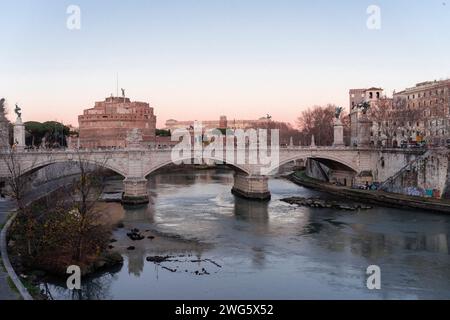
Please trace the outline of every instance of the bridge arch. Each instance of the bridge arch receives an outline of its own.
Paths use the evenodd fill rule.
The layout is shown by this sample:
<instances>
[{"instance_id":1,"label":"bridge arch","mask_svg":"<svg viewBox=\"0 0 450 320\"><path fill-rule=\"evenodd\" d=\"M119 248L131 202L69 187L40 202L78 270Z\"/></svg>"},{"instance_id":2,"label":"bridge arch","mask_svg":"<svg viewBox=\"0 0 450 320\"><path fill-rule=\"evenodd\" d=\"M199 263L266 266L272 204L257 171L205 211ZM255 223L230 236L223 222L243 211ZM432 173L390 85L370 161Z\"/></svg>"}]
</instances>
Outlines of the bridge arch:
<instances>
[{"instance_id":1,"label":"bridge arch","mask_svg":"<svg viewBox=\"0 0 450 320\"><path fill-rule=\"evenodd\" d=\"M333 164L336 166L331 169L339 169L353 172L358 173L359 171L356 165L338 156L327 154L322 154L308 155L304 154L302 155L298 155L286 158L287 159L280 159L280 163L275 167L271 171L271 173L288 163L299 160L305 160L309 159L316 160L326 165L329 164Z\"/></svg>"},{"instance_id":2,"label":"bridge arch","mask_svg":"<svg viewBox=\"0 0 450 320\"><path fill-rule=\"evenodd\" d=\"M222 163L231 167L239 172L245 173L246 175L250 175L251 173L247 168L242 165L239 165L228 163L222 158L208 157L202 158L206 160L216 161ZM152 168L147 168L144 173L144 177L148 176L159 169L171 164L174 164L172 160L167 160L154 165L150 167ZM193 163L194 158L192 157L188 157L184 158L180 158L179 161L186 161L192 163Z\"/></svg>"},{"instance_id":3,"label":"bridge arch","mask_svg":"<svg viewBox=\"0 0 450 320\"><path fill-rule=\"evenodd\" d=\"M44 161L40 161L29 166L22 170L21 174L23 175L37 171L46 167L53 164L62 163L76 163L80 160L67 158L65 159L49 159ZM106 162L101 162L95 159L90 159L82 159L83 162L110 170L120 175L125 178L127 174L120 169Z\"/></svg>"}]
</instances>

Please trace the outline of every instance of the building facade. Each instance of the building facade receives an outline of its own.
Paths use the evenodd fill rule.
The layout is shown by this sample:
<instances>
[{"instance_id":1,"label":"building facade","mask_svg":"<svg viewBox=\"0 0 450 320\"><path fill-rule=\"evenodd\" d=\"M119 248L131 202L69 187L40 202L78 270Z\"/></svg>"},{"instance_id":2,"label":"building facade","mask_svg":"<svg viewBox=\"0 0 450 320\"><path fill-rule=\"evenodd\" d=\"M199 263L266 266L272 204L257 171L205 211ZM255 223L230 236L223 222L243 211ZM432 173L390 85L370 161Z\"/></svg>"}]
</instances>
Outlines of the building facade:
<instances>
[{"instance_id":1,"label":"building facade","mask_svg":"<svg viewBox=\"0 0 450 320\"><path fill-rule=\"evenodd\" d=\"M413 87L404 90L393 95L394 103L394 108L399 108L406 105L406 112L413 112L418 115L414 119L411 119L405 123L405 130L408 136L415 136L420 137L429 143L439 145L444 145L447 138L449 138L450 128L450 79L445 80L422 82Z\"/></svg>"},{"instance_id":2,"label":"building facade","mask_svg":"<svg viewBox=\"0 0 450 320\"><path fill-rule=\"evenodd\" d=\"M238 129L255 128L260 127L268 123L269 120L266 118L262 118L255 120L240 120L234 119L229 121L226 116L220 116L219 120L202 120L201 122L205 130L218 128L219 129ZM195 121L179 121L172 119L168 119L165 124L165 129L172 131L176 129L188 129L193 127Z\"/></svg>"},{"instance_id":3,"label":"building facade","mask_svg":"<svg viewBox=\"0 0 450 320\"><path fill-rule=\"evenodd\" d=\"M96 102L94 107L89 109L84 110L83 115L78 116L79 126L79 148L122 148L127 147L127 137L132 129L138 129L142 137L142 145L154 146L156 142L156 119L153 108L147 102L133 102L128 98L124 97L114 97L112 96L100 102Z\"/></svg>"},{"instance_id":4,"label":"building facade","mask_svg":"<svg viewBox=\"0 0 450 320\"><path fill-rule=\"evenodd\" d=\"M352 146L358 146L358 120L361 115L361 111L358 106L363 103L366 102L370 103L371 107L376 107L378 102L383 96L383 89L374 87L367 89L349 89L349 108L350 124L351 135L350 142Z\"/></svg>"},{"instance_id":5,"label":"building facade","mask_svg":"<svg viewBox=\"0 0 450 320\"><path fill-rule=\"evenodd\" d=\"M384 97L382 88L354 89L349 90L351 129L351 145L358 145L358 120L361 112L357 106L364 102L369 102L371 106L370 120L372 121L371 143L377 146L396 147L410 143L424 142L434 145L445 145L450 136L450 79L445 80L422 82L413 87L405 89L399 92L394 92L392 98Z\"/></svg>"}]
</instances>

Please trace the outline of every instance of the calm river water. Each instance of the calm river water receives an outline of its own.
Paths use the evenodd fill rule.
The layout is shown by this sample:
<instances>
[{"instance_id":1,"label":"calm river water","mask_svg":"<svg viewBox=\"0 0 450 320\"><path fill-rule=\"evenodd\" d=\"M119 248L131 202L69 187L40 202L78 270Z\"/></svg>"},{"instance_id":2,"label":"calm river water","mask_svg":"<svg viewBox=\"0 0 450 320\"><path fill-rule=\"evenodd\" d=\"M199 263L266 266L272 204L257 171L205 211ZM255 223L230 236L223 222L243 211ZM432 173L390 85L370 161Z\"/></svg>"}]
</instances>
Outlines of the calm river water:
<instances>
[{"instance_id":1,"label":"calm river water","mask_svg":"<svg viewBox=\"0 0 450 320\"><path fill-rule=\"evenodd\" d=\"M113 235L118 241L116 245L126 261L120 270L83 280L83 290L75 295L59 284L48 284L48 290L55 299L83 298L88 299L398 299L450 298L450 251L449 246L450 216L384 208L355 212L300 207L280 202L281 198L295 195L307 197L313 196L328 197L324 194L301 187L283 179L272 179L269 183L273 198L269 203L252 202L234 197L230 192L233 181L232 171L214 170L189 173L165 173L152 176L149 184L153 202L146 208L124 209L117 203L107 204L105 209L124 220L126 229L117 229ZM131 227L154 234L156 239L136 241L136 250L127 251L126 233ZM377 264L381 269L381 290L369 291L366 286L366 267ZM171 255L171 261L158 264L146 261L146 256ZM118 180L109 187L121 188Z\"/></svg>"}]
</instances>

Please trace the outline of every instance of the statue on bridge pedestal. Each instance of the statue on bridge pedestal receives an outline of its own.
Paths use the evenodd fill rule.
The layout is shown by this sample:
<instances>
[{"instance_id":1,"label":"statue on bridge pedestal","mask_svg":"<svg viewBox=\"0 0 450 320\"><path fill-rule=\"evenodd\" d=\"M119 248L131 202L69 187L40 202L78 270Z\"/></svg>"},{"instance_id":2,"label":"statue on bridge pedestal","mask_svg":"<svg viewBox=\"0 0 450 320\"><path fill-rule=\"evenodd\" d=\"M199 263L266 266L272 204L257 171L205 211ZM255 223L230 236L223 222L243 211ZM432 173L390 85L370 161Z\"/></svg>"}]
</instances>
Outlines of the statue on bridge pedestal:
<instances>
[{"instance_id":1,"label":"statue on bridge pedestal","mask_svg":"<svg viewBox=\"0 0 450 320\"><path fill-rule=\"evenodd\" d=\"M335 109L335 118L339 120L342 112L343 111L343 107L341 107L337 106Z\"/></svg>"},{"instance_id":2,"label":"statue on bridge pedestal","mask_svg":"<svg viewBox=\"0 0 450 320\"><path fill-rule=\"evenodd\" d=\"M311 148L315 148L316 146L314 133L311 137L311 142L310 146Z\"/></svg>"},{"instance_id":3,"label":"statue on bridge pedestal","mask_svg":"<svg viewBox=\"0 0 450 320\"><path fill-rule=\"evenodd\" d=\"M22 112L21 114L21 109L17 103L16 102L15 109L16 110L14 110L18 118L21 118Z\"/></svg>"},{"instance_id":4,"label":"statue on bridge pedestal","mask_svg":"<svg viewBox=\"0 0 450 320\"><path fill-rule=\"evenodd\" d=\"M41 141L41 143L39 147L39 149L47 149L46 136L44 136Z\"/></svg>"},{"instance_id":5,"label":"statue on bridge pedestal","mask_svg":"<svg viewBox=\"0 0 450 320\"><path fill-rule=\"evenodd\" d=\"M366 101L367 102L365 102L358 104L358 108L362 110L360 111L364 114L362 115L366 115L368 111L370 108L370 103Z\"/></svg>"},{"instance_id":6,"label":"statue on bridge pedestal","mask_svg":"<svg viewBox=\"0 0 450 320\"><path fill-rule=\"evenodd\" d=\"M16 113L17 117L16 121L14 124L14 142L16 150L22 150L26 147L25 140L25 126L21 118L22 112L21 114L21 109L17 103L16 103L14 112Z\"/></svg>"},{"instance_id":7,"label":"statue on bridge pedestal","mask_svg":"<svg viewBox=\"0 0 450 320\"><path fill-rule=\"evenodd\" d=\"M368 114L367 114L371 106L372 105L368 102L366 101L358 105L359 110L360 109L362 114L361 115L358 119L358 147L366 148L370 146L371 138L371 134L372 122L369 118Z\"/></svg>"},{"instance_id":8,"label":"statue on bridge pedestal","mask_svg":"<svg viewBox=\"0 0 450 320\"><path fill-rule=\"evenodd\" d=\"M128 132L126 140L128 149L129 148L138 148L142 147L142 144L143 138L141 130L136 128L134 128Z\"/></svg>"},{"instance_id":9,"label":"statue on bridge pedestal","mask_svg":"<svg viewBox=\"0 0 450 320\"><path fill-rule=\"evenodd\" d=\"M343 108L338 106L335 109L334 130L333 142L333 146L338 147L344 146L343 133L343 126L340 118L343 110Z\"/></svg>"}]
</instances>

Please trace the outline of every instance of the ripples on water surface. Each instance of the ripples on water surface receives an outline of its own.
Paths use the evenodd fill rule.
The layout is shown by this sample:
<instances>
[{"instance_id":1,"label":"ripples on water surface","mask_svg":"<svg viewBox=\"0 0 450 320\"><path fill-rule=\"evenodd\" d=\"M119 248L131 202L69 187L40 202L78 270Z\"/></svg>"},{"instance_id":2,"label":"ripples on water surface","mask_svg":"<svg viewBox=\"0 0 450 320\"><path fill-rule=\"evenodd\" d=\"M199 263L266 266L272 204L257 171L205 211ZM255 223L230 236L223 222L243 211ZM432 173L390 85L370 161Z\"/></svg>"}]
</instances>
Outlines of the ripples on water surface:
<instances>
[{"instance_id":1,"label":"ripples on water surface","mask_svg":"<svg viewBox=\"0 0 450 320\"><path fill-rule=\"evenodd\" d=\"M125 262L120 271L84 281L81 297L92 299L385 299L450 298L450 258L448 245L450 225L450 216L383 208L352 212L291 206L278 200L290 196L328 196L296 185L283 179L272 179L269 184L273 199L268 203L253 202L233 197L230 192L234 177L230 171L216 170L191 173L168 173L151 176L149 185L153 203L146 208L124 210L116 204L108 204L110 212L120 210L127 228L134 226L142 230L148 229L158 235L154 242L144 240L136 251L123 251ZM382 291L369 291L366 287L366 267L373 264L380 265L382 273ZM73 298L73 294L56 284L48 284L54 298L61 299ZM148 255L177 255L176 261L157 264L144 260ZM195 275L203 270L210 274Z\"/></svg>"}]
</instances>

